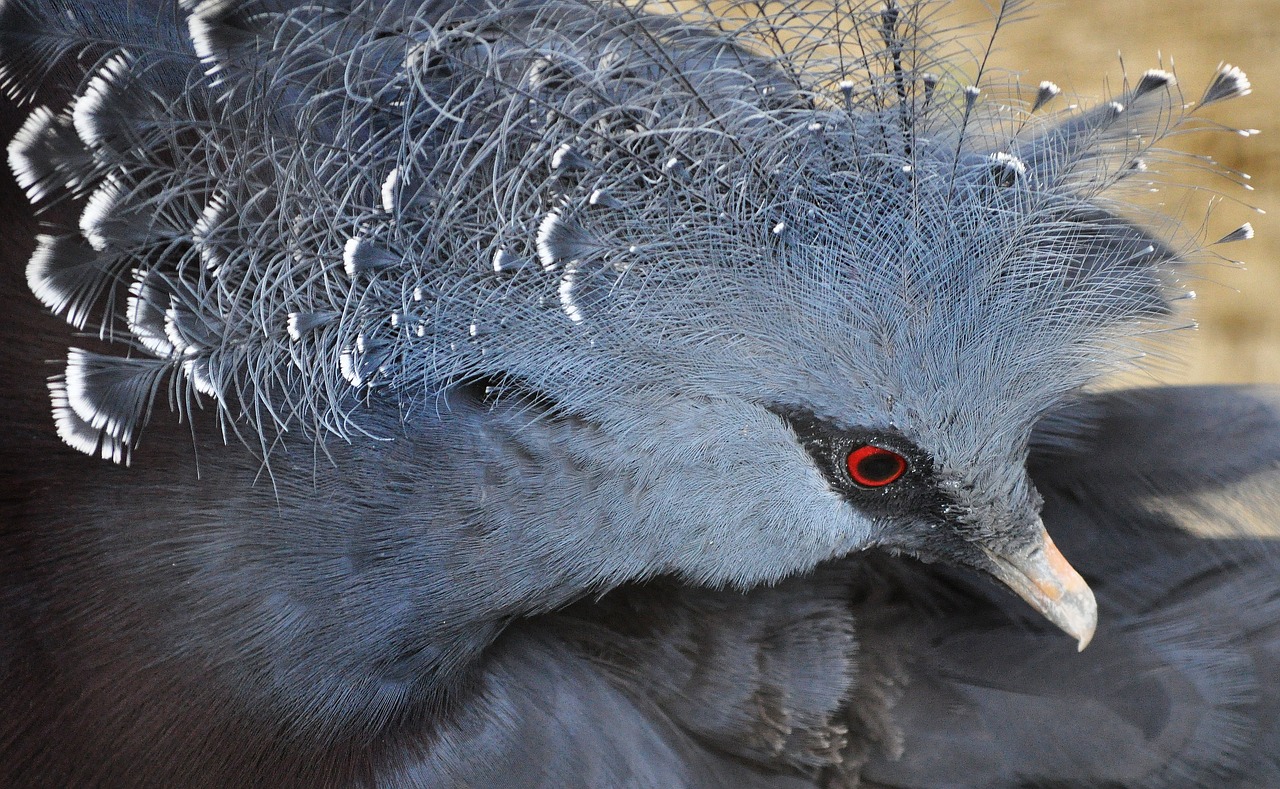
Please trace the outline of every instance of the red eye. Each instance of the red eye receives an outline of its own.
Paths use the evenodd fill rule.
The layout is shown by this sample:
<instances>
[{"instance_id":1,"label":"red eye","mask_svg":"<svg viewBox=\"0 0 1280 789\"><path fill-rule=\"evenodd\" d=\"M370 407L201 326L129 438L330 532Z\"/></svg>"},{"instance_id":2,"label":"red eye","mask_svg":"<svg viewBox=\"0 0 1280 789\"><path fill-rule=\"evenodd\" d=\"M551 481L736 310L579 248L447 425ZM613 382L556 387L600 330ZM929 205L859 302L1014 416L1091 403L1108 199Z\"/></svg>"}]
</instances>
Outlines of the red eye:
<instances>
[{"instance_id":1,"label":"red eye","mask_svg":"<svg viewBox=\"0 0 1280 789\"><path fill-rule=\"evenodd\" d=\"M901 477L907 469L907 462L903 457L892 451L871 445L864 445L851 452L846 460L849 473L854 482L861 486L874 488L888 485Z\"/></svg>"}]
</instances>

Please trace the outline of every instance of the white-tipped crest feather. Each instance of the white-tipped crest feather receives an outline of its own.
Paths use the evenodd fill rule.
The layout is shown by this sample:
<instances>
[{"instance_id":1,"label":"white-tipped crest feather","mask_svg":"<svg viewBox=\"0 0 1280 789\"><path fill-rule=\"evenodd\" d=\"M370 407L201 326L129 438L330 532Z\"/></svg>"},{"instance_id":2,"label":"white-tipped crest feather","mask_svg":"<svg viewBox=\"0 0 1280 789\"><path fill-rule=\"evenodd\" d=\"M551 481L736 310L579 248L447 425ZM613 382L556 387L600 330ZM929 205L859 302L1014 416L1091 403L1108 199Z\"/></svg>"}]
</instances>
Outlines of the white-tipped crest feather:
<instances>
[{"instance_id":1,"label":"white-tipped crest feather","mask_svg":"<svg viewBox=\"0 0 1280 789\"><path fill-rule=\"evenodd\" d=\"M1172 73L1152 69L1111 101L1034 117L985 97L982 79L962 83L917 25L925 6L857 3L845 15L883 47L842 53L852 40L833 29L824 49L813 37L830 27L818 6L730 26L706 6L651 17L629 6L558 0L536 6L427 4L390 15L373 0L357 0L339 11L238 0L184 1L191 51L155 54L124 41L85 76L69 117L95 163L74 162L55 109L36 108L9 149L10 164L33 201L71 185L68 173L94 184L78 226L91 249L42 235L27 274L33 293L81 327L94 306L107 305L103 326L126 326L141 350L182 360L174 372L265 442L279 430L346 433L357 408L350 388L416 408L457 381L477 378L533 381L557 408L608 420L608 405L637 390L785 402L840 420L960 425L955 443L1021 430L1059 397L1126 359L1136 336L1164 324L1185 239L1169 244L1113 211L1114 197L1180 117ZM136 422L90 407L81 362L69 368L62 412L127 444L136 440ZM163 119L137 132L108 99L137 90ZM1244 73L1223 64L1201 104L1249 93ZM64 419L78 446L125 457ZM1028 108L1037 111L1062 91L1046 80ZM128 150L114 150L107 129L128 135Z\"/></svg>"}]
</instances>

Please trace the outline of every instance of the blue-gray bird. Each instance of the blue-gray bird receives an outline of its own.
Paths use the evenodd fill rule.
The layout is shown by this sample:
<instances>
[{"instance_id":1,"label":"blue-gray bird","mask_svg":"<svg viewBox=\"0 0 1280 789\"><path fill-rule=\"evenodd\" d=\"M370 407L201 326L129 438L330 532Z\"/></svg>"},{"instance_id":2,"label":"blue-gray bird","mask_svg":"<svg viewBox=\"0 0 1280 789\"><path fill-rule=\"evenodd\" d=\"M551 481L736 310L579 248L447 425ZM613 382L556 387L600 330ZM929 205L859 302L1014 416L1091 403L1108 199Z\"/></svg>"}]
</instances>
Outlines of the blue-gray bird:
<instances>
[{"instance_id":1,"label":"blue-gray bird","mask_svg":"<svg viewBox=\"0 0 1280 789\"><path fill-rule=\"evenodd\" d=\"M0 75L12 107L6 297L3 469L0 772L15 786L347 787L1270 786L1280 784L1280 557L1275 556L1280 400L1270 391L1192 390L1083 394L1183 319L1174 308L1198 240L1130 206L1125 191L1145 187L1162 139L1204 106L1250 92L1244 73L1224 65L1190 104L1170 71L1147 70L1098 107L1058 109L1052 82L1027 97L962 78L966 65L930 3L795 3L657 8L574 0L99 0L4 0L0 8ZM981 577L996 579L1074 641L1053 632Z\"/></svg>"}]
</instances>

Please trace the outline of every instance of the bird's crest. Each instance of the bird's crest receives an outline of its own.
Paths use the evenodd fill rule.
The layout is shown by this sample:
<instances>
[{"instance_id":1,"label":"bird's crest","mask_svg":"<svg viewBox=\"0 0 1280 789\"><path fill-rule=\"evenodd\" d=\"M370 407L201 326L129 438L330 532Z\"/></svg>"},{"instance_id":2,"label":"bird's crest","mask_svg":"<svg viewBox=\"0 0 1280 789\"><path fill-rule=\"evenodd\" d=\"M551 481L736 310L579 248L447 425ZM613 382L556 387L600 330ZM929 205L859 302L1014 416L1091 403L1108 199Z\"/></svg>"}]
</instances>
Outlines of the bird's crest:
<instances>
[{"instance_id":1,"label":"bird's crest","mask_svg":"<svg viewBox=\"0 0 1280 789\"><path fill-rule=\"evenodd\" d=\"M889 420L933 419L941 430L974 421L965 409L1001 398L1001 423L1023 434L1036 415L1122 357L1135 334L1166 324L1187 242L1169 243L1116 213L1116 187L1143 177L1143 164L1188 113L1170 72L1149 70L1097 107L1055 109L1056 86L1046 81L1032 96L989 98L944 56L953 42L930 37L940 8L931 3L734 3L680 10L568 0L510 4L327 0L304 4L194 0L116 20L70 4L7 0L0 15L8 91L27 99L43 73L73 59L85 76L66 107L35 106L9 149L10 166L34 203L52 217L73 206L79 223L41 234L27 273L32 292L54 312L111 342L113 352L72 348L51 387L59 432L72 447L124 463L159 399L180 411L212 401L229 427L267 450L279 432L352 435L371 400L430 410L434 394L459 380L536 390L565 411L591 414L595 404L638 390L787 402L819 413L851 397L874 399ZM1249 92L1243 73L1224 65L1198 105ZM163 19L186 36L157 36Z\"/></svg>"}]
</instances>

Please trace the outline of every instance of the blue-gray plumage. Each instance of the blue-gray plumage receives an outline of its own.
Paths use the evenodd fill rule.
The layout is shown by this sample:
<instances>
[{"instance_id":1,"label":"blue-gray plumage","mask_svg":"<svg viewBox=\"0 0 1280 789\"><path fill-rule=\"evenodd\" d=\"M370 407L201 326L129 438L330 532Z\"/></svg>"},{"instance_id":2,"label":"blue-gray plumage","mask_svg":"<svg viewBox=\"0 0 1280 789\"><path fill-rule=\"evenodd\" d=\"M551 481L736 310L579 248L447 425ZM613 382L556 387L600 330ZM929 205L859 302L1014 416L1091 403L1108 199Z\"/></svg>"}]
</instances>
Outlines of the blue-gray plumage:
<instances>
[{"instance_id":1,"label":"blue-gray plumage","mask_svg":"<svg viewBox=\"0 0 1280 789\"><path fill-rule=\"evenodd\" d=\"M1224 390L1081 395L1100 376L1132 363L1147 335L1179 325L1180 271L1198 244L1123 200L1162 138L1191 113L1169 71L1149 70L1096 109L1052 111L1057 86L1045 82L1028 104L960 82L928 30L928 4L793 4L749 21L696 5L676 13L585 1L170 0L0 3L0 78L24 118L10 135L12 237L33 239L4 253L28 292L4 283L16 317L5 353L4 523L0 679L13 710L0 725L0 768L21 786L1130 786L1269 786L1276 775L1277 566L1268 545L1280 440L1272 394ZM1083 655L970 574L994 576L1084 647L1095 633L1095 596L1047 536L1046 523L1100 595L1099 643ZM1198 105L1249 92L1243 72L1222 66ZM41 361L59 357L48 408ZM1188 417L1157 429L1153 416L1181 408Z\"/></svg>"}]
</instances>

